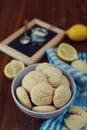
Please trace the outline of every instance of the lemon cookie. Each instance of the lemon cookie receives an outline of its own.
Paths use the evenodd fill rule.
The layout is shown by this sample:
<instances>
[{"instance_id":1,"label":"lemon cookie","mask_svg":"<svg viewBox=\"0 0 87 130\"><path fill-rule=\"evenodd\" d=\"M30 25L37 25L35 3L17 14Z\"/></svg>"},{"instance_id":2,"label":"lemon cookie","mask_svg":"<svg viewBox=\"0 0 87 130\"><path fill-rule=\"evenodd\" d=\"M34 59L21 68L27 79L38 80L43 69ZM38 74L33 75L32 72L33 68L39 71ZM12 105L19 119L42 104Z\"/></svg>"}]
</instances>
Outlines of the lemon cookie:
<instances>
[{"instance_id":1,"label":"lemon cookie","mask_svg":"<svg viewBox=\"0 0 87 130\"><path fill-rule=\"evenodd\" d=\"M27 74L23 79L22 81L22 85L26 90L30 95L31 88L32 89L37 83L37 81L33 78L29 78Z\"/></svg>"},{"instance_id":2,"label":"lemon cookie","mask_svg":"<svg viewBox=\"0 0 87 130\"><path fill-rule=\"evenodd\" d=\"M52 66L50 66L46 68L42 71L46 76L47 78L49 83L54 87L56 87L60 84L62 76L62 72L59 68Z\"/></svg>"},{"instance_id":3,"label":"lemon cookie","mask_svg":"<svg viewBox=\"0 0 87 130\"><path fill-rule=\"evenodd\" d=\"M77 106L73 107L69 110L70 115L71 114L76 114L80 115L84 112L85 112L83 109Z\"/></svg>"},{"instance_id":4,"label":"lemon cookie","mask_svg":"<svg viewBox=\"0 0 87 130\"><path fill-rule=\"evenodd\" d=\"M43 71L43 69L49 67L49 66L53 66L53 65L47 62L42 62L44 63L39 63L41 64L37 65L36 70L41 71Z\"/></svg>"},{"instance_id":5,"label":"lemon cookie","mask_svg":"<svg viewBox=\"0 0 87 130\"><path fill-rule=\"evenodd\" d=\"M71 91L69 87L66 87L62 85L60 85L55 91L53 99L54 106L58 107L56 108L61 108L63 106L70 100L71 96Z\"/></svg>"},{"instance_id":6,"label":"lemon cookie","mask_svg":"<svg viewBox=\"0 0 87 130\"><path fill-rule=\"evenodd\" d=\"M82 72L83 74L87 74L87 63L84 61L80 60L75 60L77 61L73 61L71 64L71 66Z\"/></svg>"},{"instance_id":7,"label":"lemon cookie","mask_svg":"<svg viewBox=\"0 0 87 130\"><path fill-rule=\"evenodd\" d=\"M39 71L34 70L28 73L28 75L29 78L34 78L37 82L41 81L42 82L47 82L47 78L46 77L44 73L43 75L43 73Z\"/></svg>"},{"instance_id":8,"label":"lemon cookie","mask_svg":"<svg viewBox=\"0 0 87 130\"><path fill-rule=\"evenodd\" d=\"M74 130L79 130L85 125L87 124L84 124L84 119L81 119L83 118L79 115L71 115L66 119L64 120L65 124L69 129Z\"/></svg>"},{"instance_id":9,"label":"lemon cookie","mask_svg":"<svg viewBox=\"0 0 87 130\"><path fill-rule=\"evenodd\" d=\"M55 109L57 108L51 105L47 105L45 106L38 106L32 107L33 112L34 111L41 112L49 112L57 110Z\"/></svg>"},{"instance_id":10,"label":"lemon cookie","mask_svg":"<svg viewBox=\"0 0 87 130\"><path fill-rule=\"evenodd\" d=\"M74 106L76 107L71 108L69 112L70 113L68 117L64 119L65 125L70 129L75 130L79 130L87 124L87 112L86 112L82 109L80 107Z\"/></svg>"},{"instance_id":11,"label":"lemon cookie","mask_svg":"<svg viewBox=\"0 0 87 130\"><path fill-rule=\"evenodd\" d=\"M21 86L17 88L16 91L16 95L21 104L26 107L30 109L32 108L32 104L26 91L23 87L22 88Z\"/></svg>"},{"instance_id":12,"label":"lemon cookie","mask_svg":"<svg viewBox=\"0 0 87 130\"><path fill-rule=\"evenodd\" d=\"M53 89L49 83L45 82L41 82L39 83L35 86L33 87L30 94L31 98L31 101L36 105L40 105L38 106L43 105L48 105L52 103L53 95L53 91L54 93Z\"/></svg>"},{"instance_id":13,"label":"lemon cookie","mask_svg":"<svg viewBox=\"0 0 87 130\"><path fill-rule=\"evenodd\" d=\"M70 87L70 83L66 76L62 75L61 82L60 84L65 86L66 87Z\"/></svg>"},{"instance_id":14,"label":"lemon cookie","mask_svg":"<svg viewBox=\"0 0 87 130\"><path fill-rule=\"evenodd\" d=\"M72 107L69 111L69 113L75 115L73 114L81 115L82 118L84 118L84 122L87 123L87 112L84 111L81 107L75 106L76 107Z\"/></svg>"},{"instance_id":15,"label":"lemon cookie","mask_svg":"<svg viewBox=\"0 0 87 130\"><path fill-rule=\"evenodd\" d=\"M25 76L22 81L22 86L26 89L29 94L30 94L31 89L37 84L40 82L47 82L47 78L46 77L42 72L36 71L32 71L30 72L26 75Z\"/></svg>"}]
</instances>

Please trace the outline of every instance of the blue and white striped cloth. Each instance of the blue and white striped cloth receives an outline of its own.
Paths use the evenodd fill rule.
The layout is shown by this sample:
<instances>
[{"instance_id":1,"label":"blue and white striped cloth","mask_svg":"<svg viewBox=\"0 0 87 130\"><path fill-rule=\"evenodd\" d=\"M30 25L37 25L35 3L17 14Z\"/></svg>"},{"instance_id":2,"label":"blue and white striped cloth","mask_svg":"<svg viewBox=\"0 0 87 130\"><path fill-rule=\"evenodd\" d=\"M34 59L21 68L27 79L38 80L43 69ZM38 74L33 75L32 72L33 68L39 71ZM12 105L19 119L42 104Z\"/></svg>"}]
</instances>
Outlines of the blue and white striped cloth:
<instances>
[{"instance_id":1,"label":"blue and white striped cloth","mask_svg":"<svg viewBox=\"0 0 87 130\"><path fill-rule=\"evenodd\" d=\"M72 106L79 106L86 111L87 111L87 75L84 75L79 71L73 68L68 64L62 61L57 57L55 51L56 53L56 48L48 48L46 51L47 56L50 63L55 65L61 68L69 73L73 78L77 86L77 94L76 98L72 104ZM46 120L42 125L41 124L40 130L68 130L68 129L64 124L64 117L67 116L67 113L63 114L62 113L62 117L54 117L56 118ZM79 58L87 62L87 52L78 52ZM85 127L80 130L87 130L87 126L85 126Z\"/></svg>"}]
</instances>

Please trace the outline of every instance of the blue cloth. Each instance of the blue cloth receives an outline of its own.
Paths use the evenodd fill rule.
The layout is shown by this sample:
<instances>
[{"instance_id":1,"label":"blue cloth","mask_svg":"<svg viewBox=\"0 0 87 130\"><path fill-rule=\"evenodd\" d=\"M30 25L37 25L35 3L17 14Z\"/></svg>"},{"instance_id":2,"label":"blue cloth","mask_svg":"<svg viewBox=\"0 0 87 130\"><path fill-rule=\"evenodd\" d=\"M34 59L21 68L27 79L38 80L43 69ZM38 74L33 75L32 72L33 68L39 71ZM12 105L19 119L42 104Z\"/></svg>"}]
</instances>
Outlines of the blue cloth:
<instances>
[{"instance_id":1,"label":"blue cloth","mask_svg":"<svg viewBox=\"0 0 87 130\"><path fill-rule=\"evenodd\" d=\"M76 97L71 106L79 106L86 111L87 111L87 75L82 74L81 72L76 69L73 68L68 64L62 61L57 57L55 51L56 53L56 48L48 48L46 51L47 57L50 63L55 65L56 66L57 66L66 71L72 76L75 82L77 87L76 86L77 91L76 93ZM60 116L62 117L57 117L50 119L48 119L41 125L40 130L68 130L68 129L64 124L64 119L67 115L69 113L65 112L67 113L64 113ZM78 52L79 58L87 62L87 52ZM80 130L87 130L87 126L85 126L85 127Z\"/></svg>"}]
</instances>

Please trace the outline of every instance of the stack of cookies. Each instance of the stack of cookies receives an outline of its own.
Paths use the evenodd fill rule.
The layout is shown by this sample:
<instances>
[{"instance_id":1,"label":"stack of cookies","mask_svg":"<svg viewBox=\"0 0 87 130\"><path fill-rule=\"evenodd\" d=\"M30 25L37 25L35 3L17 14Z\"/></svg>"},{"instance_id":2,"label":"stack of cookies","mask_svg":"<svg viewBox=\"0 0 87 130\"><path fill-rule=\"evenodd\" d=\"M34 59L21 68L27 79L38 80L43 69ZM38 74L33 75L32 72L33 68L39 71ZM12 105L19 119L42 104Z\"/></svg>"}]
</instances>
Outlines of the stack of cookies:
<instances>
[{"instance_id":1,"label":"stack of cookies","mask_svg":"<svg viewBox=\"0 0 87 130\"><path fill-rule=\"evenodd\" d=\"M32 110L34 111L41 112L45 112L56 111L54 110L59 109L69 102L69 101L71 98L72 94L70 86L70 83L68 79L62 72L58 67L56 67L49 63L45 62L38 64L35 69L30 72L27 73L24 77L21 82L21 86L18 86L16 90L16 95L20 103L27 108Z\"/></svg>"}]
</instances>

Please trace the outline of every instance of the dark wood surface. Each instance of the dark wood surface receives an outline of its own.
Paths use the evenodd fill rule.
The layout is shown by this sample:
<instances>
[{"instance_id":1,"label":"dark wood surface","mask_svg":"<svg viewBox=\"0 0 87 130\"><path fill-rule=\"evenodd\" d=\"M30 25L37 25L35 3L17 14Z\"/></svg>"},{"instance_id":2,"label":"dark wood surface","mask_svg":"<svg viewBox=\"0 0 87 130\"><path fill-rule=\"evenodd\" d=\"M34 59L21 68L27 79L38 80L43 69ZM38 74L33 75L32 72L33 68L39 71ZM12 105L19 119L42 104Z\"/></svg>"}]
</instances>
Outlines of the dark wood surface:
<instances>
[{"instance_id":1,"label":"dark wood surface","mask_svg":"<svg viewBox=\"0 0 87 130\"><path fill-rule=\"evenodd\" d=\"M1 0L0 3L0 42L9 36L23 26L23 23L25 19L29 20L29 21L35 18L37 18L47 22L55 26L57 26L65 30L71 26L72 25L77 23L81 23L87 25L87 0ZM12 58L13 60L13 58L5 54L0 51L0 130L38 130L43 122L45 120L35 119L33 118L24 114L24 113L20 111L14 102L11 95L11 85L12 81L6 78L3 73L4 67ZM67 36L61 41L67 42L70 44L71 44L79 51L87 51L87 40L80 42L74 42L67 38ZM65 24L58 26L59 21L61 20L63 19L66 21ZM47 61L47 57L45 55L39 62Z\"/></svg>"}]
</instances>

